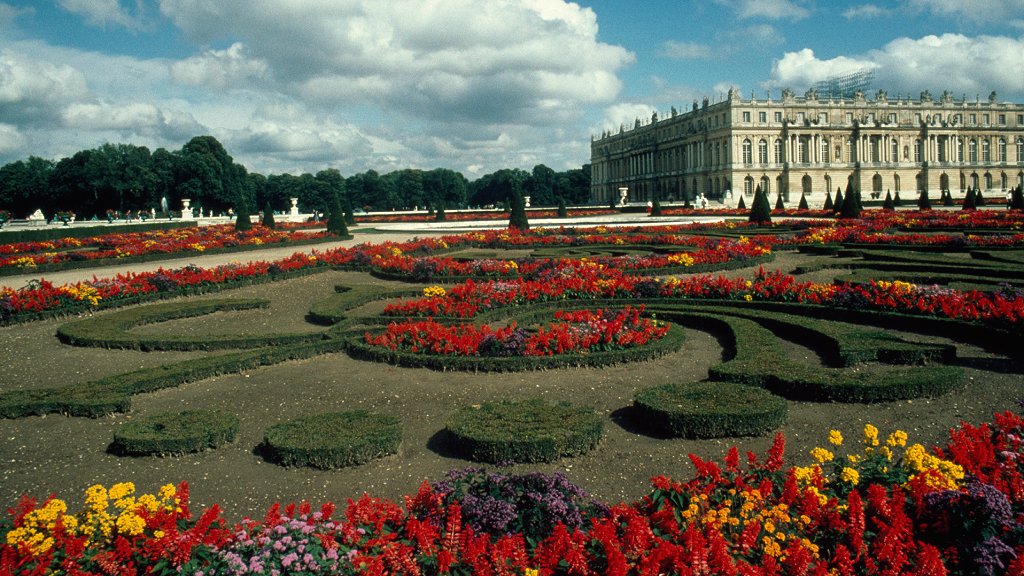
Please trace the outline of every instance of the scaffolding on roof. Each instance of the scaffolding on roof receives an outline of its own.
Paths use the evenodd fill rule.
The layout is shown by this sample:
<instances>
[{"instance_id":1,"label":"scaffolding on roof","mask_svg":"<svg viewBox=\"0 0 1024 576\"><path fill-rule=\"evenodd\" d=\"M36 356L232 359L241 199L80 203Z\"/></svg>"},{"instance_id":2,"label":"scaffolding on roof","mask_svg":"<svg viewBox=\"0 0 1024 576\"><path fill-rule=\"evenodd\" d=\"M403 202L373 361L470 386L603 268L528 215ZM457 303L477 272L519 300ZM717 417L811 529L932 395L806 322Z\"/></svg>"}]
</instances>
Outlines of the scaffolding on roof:
<instances>
[{"instance_id":1,"label":"scaffolding on roof","mask_svg":"<svg viewBox=\"0 0 1024 576\"><path fill-rule=\"evenodd\" d=\"M812 85L811 89L817 92L821 98L838 99L852 99L857 92L866 93L868 88L874 80L874 71L865 68L851 73L830 77Z\"/></svg>"}]
</instances>

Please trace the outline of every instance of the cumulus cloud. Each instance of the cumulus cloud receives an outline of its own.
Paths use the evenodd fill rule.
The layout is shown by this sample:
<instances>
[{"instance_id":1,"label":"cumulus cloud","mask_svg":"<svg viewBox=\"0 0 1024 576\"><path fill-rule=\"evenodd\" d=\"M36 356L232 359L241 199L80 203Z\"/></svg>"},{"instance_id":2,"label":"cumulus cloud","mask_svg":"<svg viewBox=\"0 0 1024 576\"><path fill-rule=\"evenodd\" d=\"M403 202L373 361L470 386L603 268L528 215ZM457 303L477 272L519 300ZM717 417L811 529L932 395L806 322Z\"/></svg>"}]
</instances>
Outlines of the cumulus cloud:
<instances>
[{"instance_id":1,"label":"cumulus cloud","mask_svg":"<svg viewBox=\"0 0 1024 576\"><path fill-rule=\"evenodd\" d=\"M105 26L109 24L121 26L130 29L137 29L143 26L142 7L142 2L137 0L134 14L128 9L122 6L118 0L58 0L58 4L64 9L72 13L80 15L89 24L95 26Z\"/></svg>"},{"instance_id":2,"label":"cumulus cloud","mask_svg":"<svg viewBox=\"0 0 1024 576\"><path fill-rule=\"evenodd\" d=\"M596 132L600 132L604 130L608 130L612 132L618 132L621 126L627 129L633 128L637 119L640 119L641 123L647 123L651 118L656 109L648 103L642 103L631 102L627 103L621 103L610 106L605 109L601 123Z\"/></svg>"},{"instance_id":3,"label":"cumulus cloud","mask_svg":"<svg viewBox=\"0 0 1024 576\"><path fill-rule=\"evenodd\" d=\"M0 155L11 153L21 148L24 144L24 139L17 127L9 124L0 123Z\"/></svg>"},{"instance_id":4,"label":"cumulus cloud","mask_svg":"<svg viewBox=\"0 0 1024 576\"><path fill-rule=\"evenodd\" d=\"M249 56L247 47L240 43L235 43L225 50L208 50L199 55L172 64L171 69L172 78L176 81L184 84L213 87L219 89L244 87L267 76L268 66L264 61Z\"/></svg>"},{"instance_id":5,"label":"cumulus cloud","mask_svg":"<svg viewBox=\"0 0 1024 576\"><path fill-rule=\"evenodd\" d=\"M9 121L17 121L31 124L58 116L64 105L88 94L84 74L69 66L37 59L19 51L5 49L0 52L0 116Z\"/></svg>"},{"instance_id":6,"label":"cumulus cloud","mask_svg":"<svg viewBox=\"0 0 1024 576\"><path fill-rule=\"evenodd\" d=\"M279 1L255 11L247 0L225 0L215 3L186 0L162 0L160 10L193 40L210 43L227 36L239 42L226 53L207 55L175 69L182 78L186 69L220 71L227 59L229 71L259 72L273 79L277 90L329 107L341 99L379 106L418 118L462 116L480 121L543 123L553 115L575 115L581 104L612 101L621 87L615 71L632 61L633 56L623 48L598 42L596 17L591 10L567 3L546 1L473 3L462 0L438 0L425 9L419 1L322 3L319 10L310 10L307 2ZM220 87L215 72L191 74L191 80Z\"/></svg>"},{"instance_id":7,"label":"cumulus cloud","mask_svg":"<svg viewBox=\"0 0 1024 576\"><path fill-rule=\"evenodd\" d=\"M773 64L769 86L800 88L831 76L867 69L875 71L876 85L891 91L914 93L927 88L968 94L987 93L994 90L999 93L1017 98L1024 96L1024 75L1005 74L1006 70L1018 69L1024 58L1024 40L997 36L968 37L960 34L944 34L940 36L931 35L916 39L899 38L880 48L858 57L840 57L824 60L817 58L812 50L808 49L787 53Z\"/></svg>"}]
</instances>

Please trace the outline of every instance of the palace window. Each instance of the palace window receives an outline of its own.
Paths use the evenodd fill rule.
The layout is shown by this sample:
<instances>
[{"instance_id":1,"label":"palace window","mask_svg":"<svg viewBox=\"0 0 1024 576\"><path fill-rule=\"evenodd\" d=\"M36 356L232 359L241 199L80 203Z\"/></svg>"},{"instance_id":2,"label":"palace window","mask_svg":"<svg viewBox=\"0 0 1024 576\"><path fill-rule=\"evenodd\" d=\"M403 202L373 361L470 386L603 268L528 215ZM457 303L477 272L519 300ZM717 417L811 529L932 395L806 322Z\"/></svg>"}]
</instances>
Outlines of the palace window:
<instances>
[{"instance_id":1,"label":"palace window","mask_svg":"<svg viewBox=\"0 0 1024 576\"><path fill-rule=\"evenodd\" d=\"M983 114L982 119L983 117L983 123L984 125L988 125L990 122L990 115L986 113L987 114Z\"/></svg>"},{"instance_id":2,"label":"palace window","mask_svg":"<svg viewBox=\"0 0 1024 576\"><path fill-rule=\"evenodd\" d=\"M1016 144L1016 152L1017 150L1016 159L1019 164L1024 163L1024 137L1017 139Z\"/></svg>"},{"instance_id":3,"label":"palace window","mask_svg":"<svg viewBox=\"0 0 1024 576\"><path fill-rule=\"evenodd\" d=\"M899 162L899 144L897 139L893 138L890 142L890 154L889 161L894 163Z\"/></svg>"},{"instance_id":4,"label":"palace window","mask_svg":"<svg viewBox=\"0 0 1024 576\"><path fill-rule=\"evenodd\" d=\"M916 139L914 143L914 157L913 161L916 163L922 163L922 143L920 139Z\"/></svg>"},{"instance_id":5,"label":"palace window","mask_svg":"<svg viewBox=\"0 0 1024 576\"><path fill-rule=\"evenodd\" d=\"M822 162L827 163L829 162L830 156L829 142L825 139L822 139L821 144L821 156Z\"/></svg>"},{"instance_id":6,"label":"palace window","mask_svg":"<svg viewBox=\"0 0 1024 576\"><path fill-rule=\"evenodd\" d=\"M767 113L763 111L760 111L758 115L759 120L757 120L761 123L766 123L767 121Z\"/></svg>"},{"instance_id":7,"label":"palace window","mask_svg":"<svg viewBox=\"0 0 1024 576\"><path fill-rule=\"evenodd\" d=\"M973 113L969 115L969 124L974 126L977 122L977 115Z\"/></svg>"},{"instance_id":8,"label":"palace window","mask_svg":"<svg viewBox=\"0 0 1024 576\"><path fill-rule=\"evenodd\" d=\"M808 138L800 138L798 142L798 163L807 163L809 154L808 153Z\"/></svg>"},{"instance_id":9,"label":"palace window","mask_svg":"<svg viewBox=\"0 0 1024 576\"><path fill-rule=\"evenodd\" d=\"M969 162L973 163L977 163L978 159L978 147L976 139L970 139L968 146Z\"/></svg>"},{"instance_id":10,"label":"palace window","mask_svg":"<svg viewBox=\"0 0 1024 576\"><path fill-rule=\"evenodd\" d=\"M767 142L763 139L761 139L758 144L758 162L761 164L768 164L768 146Z\"/></svg>"},{"instance_id":11,"label":"palace window","mask_svg":"<svg viewBox=\"0 0 1024 576\"><path fill-rule=\"evenodd\" d=\"M774 155L774 163L779 164L783 163L782 146L782 142L780 139L776 139L774 143L773 149Z\"/></svg>"},{"instance_id":12,"label":"palace window","mask_svg":"<svg viewBox=\"0 0 1024 576\"><path fill-rule=\"evenodd\" d=\"M987 138L982 140L982 161L987 163L991 161L990 152L990 143Z\"/></svg>"},{"instance_id":13,"label":"palace window","mask_svg":"<svg viewBox=\"0 0 1024 576\"><path fill-rule=\"evenodd\" d=\"M956 161L962 163L964 160L964 143L962 138L956 138Z\"/></svg>"},{"instance_id":14,"label":"palace window","mask_svg":"<svg viewBox=\"0 0 1024 576\"><path fill-rule=\"evenodd\" d=\"M751 121L751 114L749 111L745 111L742 113L743 121L743 122L748 123Z\"/></svg>"},{"instance_id":15,"label":"palace window","mask_svg":"<svg viewBox=\"0 0 1024 576\"><path fill-rule=\"evenodd\" d=\"M742 160L744 164L752 164L752 142L748 139L744 139L742 143Z\"/></svg>"},{"instance_id":16,"label":"palace window","mask_svg":"<svg viewBox=\"0 0 1024 576\"><path fill-rule=\"evenodd\" d=\"M774 115L774 118L775 122L782 122L782 112L778 111L776 111Z\"/></svg>"},{"instance_id":17,"label":"palace window","mask_svg":"<svg viewBox=\"0 0 1024 576\"><path fill-rule=\"evenodd\" d=\"M998 142L998 150L997 152L998 156L997 161L1002 162L1006 162L1007 160L1006 142L1005 138L1000 138Z\"/></svg>"},{"instance_id":18,"label":"palace window","mask_svg":"<svg viewBox=\"0 0 1024 576\"><path fill-rule=\"evenodd\" d=\"M1004 126L1006 125L1006 115L1004 114L999 114L998 117L998 121L999 125Z\"/></svg>"}]
</instances>

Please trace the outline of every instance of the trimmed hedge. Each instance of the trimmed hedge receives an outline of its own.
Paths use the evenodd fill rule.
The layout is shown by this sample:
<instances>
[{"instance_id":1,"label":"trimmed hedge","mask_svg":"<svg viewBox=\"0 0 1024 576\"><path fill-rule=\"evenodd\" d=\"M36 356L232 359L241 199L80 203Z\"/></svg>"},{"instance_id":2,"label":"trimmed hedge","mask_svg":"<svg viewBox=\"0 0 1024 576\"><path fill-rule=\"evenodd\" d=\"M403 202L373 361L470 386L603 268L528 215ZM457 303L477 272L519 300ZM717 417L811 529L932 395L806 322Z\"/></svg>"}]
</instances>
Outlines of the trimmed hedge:
<instances>
[{"instance_id":1,"label":"trimmed hedge","mask_svg":"<svg viewBox=\"0 0 1024 576\"><path fill-rule=\"evenodd\" d=\"M0 393L0 418L15 418L53 413L96 418L112 413L129 411L131 403L131 396L173 387L223 374L234 373L295 359L302 359L344 350L345 342L339 339L327 339L314 342L264 348L202 358L197 358L151 368L143 369L82 383L48 389L22 390Z\"/></svg>"},{"instance_id":2,"label":"trimmed hedge","mask_svg":"<svg viewBox=\"0 0 1024 576\"><path fill-rule=\"evenodd\" d=\"M397 419L391 416L372 413L362 410L344 412L326 413L304 417L274 425L266 430L261 448L269 461L285 466L304 466L322 469L333 469L362 464L379 457L396 453L402 438L401 428Z\"/></svg>"},{"instance_id":3,"label":"trimmed hedge","mask_svg":"<svg viewBox=\"0 0 1024 576\"><path fill-rule=\"evenodd\" d=\"M64 324L58 328L57 335L61 342L74 346L97 347L116 349L135 349L144 351L163 350L215 350L285 345L322 339L324 335L319 333L276 334L248 336L201 334L153 336L132 334L128 332L133 327L176 319L196 317L216 312L248 310L269 307L269 301L260 299L216 299L196 301L179 301L128 309Z\"/></svg>"},{"instance_id":4,"label":"trimmed hedge","mask_svg":"<svg viewBox=\"0 0 1024 576\"><path fill-rule=\"evenodd\" d=\"M66 238L85 238L109 234L133 233L149 231L169 230L199 226L196 221L177 221L160 221L151 223L127 224L102 224L98 222L96 226L80 227L67 227L36 229L15 230L5 226L5 230L0 231L0 243L35 242Z\"/></svg>"},{"instance_id":5,"label":"trimmed hedge","mask_svg":"<svg viewBox=\"0 0 1024 576\"><path fill-rule=\"evenodd\" d=\"M949 392L962 384L964 375L962 368L940 365L906 367L866 366L857 371L842 369L824 369L791 361L777 345L776 336L769 330L750 319L681 310L676 312L675 321L725 334L730 341L726 351L733 355L730 360L709 369L709 379L762 387L791 400L827 402L870 403L938 396Z\"/></svg>"},{"instance_id":6,"label":"trimmed hedge","mask_svg":"<svg viewBox=\"0 0 1024 576\"><path fill-rule=\"evenodd\" d=\"M366 285L360 284L355 286L341 285L335 286L335 294L312 305L306 317L307 321L321 326L337 326L347 319L346 312L364 304L377 300L401 297L414 297L422 295L422 290L395 290L376 285Z\"/></svg>"},{"instance_id":7,"label":"trimmed hedge","mask_svg":"<svg viewBox=\"0 0 1024 576\"><path fill-rule=\"evenodd\" d=\"M134 456L180 454L201 451L218 447L234 440L239 428L239 420L235 415L218 411L193 410L189 411L162 413L138 419L120 426L115 430L112 451L119 454Z\"/></svg>"},{"instance_id":8,"label":"trimmed hedge","mask_svg":"<svg viewBox=\"0 0 1024 576\"><path fill-rule=\"evenodd\" d=\"M603 422L600 416L591 409L572 405L566 402L548 403L540 398L516 402L504 401L460 408L449 420L446 428L457 450L470 460L493 463L506 462L528 463L553 461L560 458L582 455L597 446L603 435Z\"/></svg>"},{"instance_id":9,"label":"trimmed hedge","mask_svg":"<svg viewBox=\"0 0 1024 576\"><path fill-rule=\"evenodd\" d=\"M711 438L760 435L778 428L785 422L787 414L787 404L785 400L761 388L726 382L697 382L693 383L672 383L642 390L633 399L640 416L640 420L653 428L671 436L690 438Z\"/></svg>"}]
</instances>

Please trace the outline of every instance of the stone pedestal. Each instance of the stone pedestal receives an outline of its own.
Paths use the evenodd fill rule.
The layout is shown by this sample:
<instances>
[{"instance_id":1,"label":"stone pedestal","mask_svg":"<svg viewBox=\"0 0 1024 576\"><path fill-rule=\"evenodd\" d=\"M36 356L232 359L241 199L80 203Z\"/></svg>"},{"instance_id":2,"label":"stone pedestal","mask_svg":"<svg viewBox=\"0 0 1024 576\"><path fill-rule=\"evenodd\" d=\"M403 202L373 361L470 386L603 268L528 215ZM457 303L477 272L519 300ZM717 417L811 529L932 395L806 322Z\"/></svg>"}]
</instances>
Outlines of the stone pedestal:
<instances>
[{"instance_id":1,"label":"stone pedestal","mask_svg":"<svg viewBox=\"0 0 1024 576\"><path fill-rule=\"evenodd\" d=\"M294 222L300 221L299 211L297 206L298 198L290 198L291 205L289 215L289 221Z\"/></svg>"},{"instance_id":2,"label":"stone pedestal","mask_svg":"<svg viewBox=\"0 0 1024 576\"><path fill-rule=\"evenodd\" d=\"M525 196L524 197L524 207L528 208L531 207L531 196L527 195Z\"/></svg>"},{"instance_id":3,"label":"stone pedestal","mask_svg":"<svg viewBox=\"0 0 1024 576\"><path fill-rule=\"evenodd\" d=\"M619 206L623 206L627 203L628 195L628 187L622 187L618 189L620 197L619 200Z\"/></svg>"},{"instance_id":4,"label":"stone pedestal","mask_svg":"<svg viewBox=\"0 0 1024 576\"><path fill-rule=\"evenodd\" d=\"M181 199L182 205L182 219L185 219L189 220L193 218L192 210L190 207L190 199L186 198Z\"/></svg>"}]
</instances>

